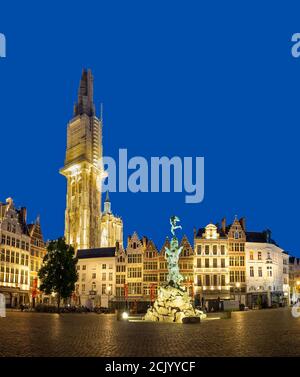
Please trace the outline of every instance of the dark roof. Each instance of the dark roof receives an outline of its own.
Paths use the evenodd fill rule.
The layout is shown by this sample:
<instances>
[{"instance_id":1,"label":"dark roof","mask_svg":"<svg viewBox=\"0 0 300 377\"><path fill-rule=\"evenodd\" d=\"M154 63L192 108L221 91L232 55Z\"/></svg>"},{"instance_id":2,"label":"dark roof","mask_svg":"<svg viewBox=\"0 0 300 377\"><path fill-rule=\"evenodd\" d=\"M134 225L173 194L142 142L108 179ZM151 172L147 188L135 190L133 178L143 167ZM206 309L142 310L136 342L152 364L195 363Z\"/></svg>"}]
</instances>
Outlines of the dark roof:
<instances>
[{"instance_id":1,"label":"dark roof","mask_svg":"<svg viewBox=\"0 0 300 377\"><path fill-rule=\"evenodd\" d=\"M271 232L267 230L266 231L260 232L246 232L246 241L248 242L265 243L269 243L273 244L277 246L276 242L272 239L271 238Z\"/></svg>"},{"instance_id":2,"label":"dark roof","mask_svg":"<svg viewBox=\"0 0 300 377\"><path fill-rule=\"evenodd\" d=\"M294 256L290 256L289 259L289 263L292 264L300 264L300 258L298 258Z\"/></svg>"},{"instance_id":3,"label":"dark roof","mask_svg":"<svg viewBox=\"0 0 300 377\"><path fill-rule=\"evenodd\" d=\"M78 250L77 253L77 258L79 259L92 258L111 257L115 257L116 247L104 247L102 248L88 249Z\"/></svg>"}]
</instances>

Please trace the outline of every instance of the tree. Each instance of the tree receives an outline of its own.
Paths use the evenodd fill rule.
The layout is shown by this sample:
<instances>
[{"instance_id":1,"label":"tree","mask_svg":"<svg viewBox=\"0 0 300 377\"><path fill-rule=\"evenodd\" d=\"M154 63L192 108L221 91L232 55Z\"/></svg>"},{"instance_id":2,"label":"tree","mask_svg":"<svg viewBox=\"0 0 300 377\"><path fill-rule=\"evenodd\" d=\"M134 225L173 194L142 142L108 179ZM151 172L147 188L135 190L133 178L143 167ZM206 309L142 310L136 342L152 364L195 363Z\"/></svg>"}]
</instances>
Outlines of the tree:
<instances>
[{"instance_id":1,"label":"tree","mask_svg":"<svg viewBox=\"0 0 300 377\"><path fill-rule=\"evenodd\" d=\"M56 293L58 314L60 311L60 305L61 299L69 298L75 289L75 284L78 278L78 275L76 269L77 260L74 256L74 248L66 244L64 238L59 238L58 240L52 241L48 245L46 254L43 261L43 265L38 274L41 281L40 290L47 294Z\"/></svg>"}]
</instances>

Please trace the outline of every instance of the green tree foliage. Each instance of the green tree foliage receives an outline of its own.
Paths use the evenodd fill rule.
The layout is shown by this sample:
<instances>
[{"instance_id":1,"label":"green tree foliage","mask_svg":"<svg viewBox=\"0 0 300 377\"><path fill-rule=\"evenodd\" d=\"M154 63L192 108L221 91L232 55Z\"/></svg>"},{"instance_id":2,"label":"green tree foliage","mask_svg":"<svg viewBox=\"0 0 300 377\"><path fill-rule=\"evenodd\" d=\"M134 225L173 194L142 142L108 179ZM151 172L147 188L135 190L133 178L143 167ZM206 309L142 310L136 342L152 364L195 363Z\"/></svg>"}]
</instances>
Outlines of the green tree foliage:
<instances>
[{"instance_id":1,"label":"green tree foliage","mask_svg":"<svg viewBox=\"0 0 300 377\"><path fill-rule=\"evenodd\" d=\"M46 254L43 261L43 265L38 274L41 281L40 290L47 294L56 293L58 313L60 311L60 305L61 299L69 298L75 289L75 284L78 279L78 275L76 269L77 260L74 256L74 248L66 244L64 238L59 238L58 240L52 241L48 245Z\"/></svg>"}]
</instances>

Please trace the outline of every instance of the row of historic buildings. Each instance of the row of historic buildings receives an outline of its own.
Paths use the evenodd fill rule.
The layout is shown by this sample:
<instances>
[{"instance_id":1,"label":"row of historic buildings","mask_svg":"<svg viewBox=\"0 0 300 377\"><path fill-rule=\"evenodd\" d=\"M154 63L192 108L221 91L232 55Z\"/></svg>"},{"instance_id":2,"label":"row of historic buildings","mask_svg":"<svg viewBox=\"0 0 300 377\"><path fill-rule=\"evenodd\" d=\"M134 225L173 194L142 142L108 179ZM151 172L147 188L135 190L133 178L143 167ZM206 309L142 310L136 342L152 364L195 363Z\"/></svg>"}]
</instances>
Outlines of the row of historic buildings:
<instances>
[{"instance_id":1,"label":"row of historic buildings","mask_svg":"<svg viewBox=\"0 0 300 377\"><path fill-rule=\"evenodd\" d=\"M179 245L183 247L179 261L180 271L184 278L183 283L196 304L212 307L218 305L220 301L233 299L251 307L258 306L285 305L289 303L290 298L289 275L289 255L272 240L270 231L256 232L246 231L245 220L236 218L232 224L226 225L226 220L222 219L222 225L209 224L204 228L194 231L194 241L192 245L185 235ZM135 232L132 236L128 237L126 250L119 243L114 247L78 250L78 266L79 280L76 286L76 294L82 305L88 302L101 306L101 299L119 302L149 302L154 300L157 294L157 287L166 281L168 272L164 253L169 244L168 238L160 249L153 242L146 237L139 238Z\"/></svg>"},{"instance_id":2,"label":"row of historic buildings","mask_svg":"<svg viewBox=\"0 0 300 377\"><path fill-rule=\"evenodd\" d=\"M180 242L182 249L179 261L180 272L184 277L183 283L196 304L204 304L212 307L221 301L234 299L249 306L269 306L273 304L286 304L290 301L295 302L300 296L300 258L291 257L272 239L270 231L256 232L247 231L245 218L235 219L231 224L226 224L226 219L222 220L221 225L209 223L206 227L194 231L193 243L185 235ZM157 294L157 287L166 281L168 272L165 257L165 248L170 246L168 237L159 249L150 238L140 237L134 232L127 240L126 248L117 240L108 241L103 247L77 250L78 262L77 266L79 277L73 297L77 304L107 306L109 301L117 303L132 302L143 302L148 303L154 300ZM34 223L27 223L25 207L17 209L13 201L10 197L5 203L0 203L0 237L1 241L0 258L0 292L5 294L8 307L32 303L38 299L39 303L43 298L39 291L38 271L42 264L46 249L38 217ZM104 213L112 214L110 201L107 195L104 206ZM122 234L122 225L119 232Z\"/></svg>"}]
</instances>

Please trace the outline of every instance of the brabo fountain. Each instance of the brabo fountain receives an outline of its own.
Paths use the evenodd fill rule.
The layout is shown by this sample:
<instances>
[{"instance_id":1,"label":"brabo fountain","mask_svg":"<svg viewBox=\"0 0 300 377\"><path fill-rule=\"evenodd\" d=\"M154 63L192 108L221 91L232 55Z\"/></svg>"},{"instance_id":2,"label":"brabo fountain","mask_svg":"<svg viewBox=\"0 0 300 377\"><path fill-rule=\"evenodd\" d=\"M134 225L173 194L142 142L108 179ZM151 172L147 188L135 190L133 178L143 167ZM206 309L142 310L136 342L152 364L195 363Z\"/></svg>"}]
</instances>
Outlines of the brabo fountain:
<instances>
[{"instance_id":1,"label":"brabo fountain","mask_svg":"<svg viewBox=\"0 0 300 377\"><path fill-rule=\"evenodd\" d=\"M181 229L180 225L175 224L180 221L178 217L172 216L170 219L172 238L171 237L170 248L165 247L165 258L167 261L168 270L167 283L158 288L158 296L152 307L148 309L148 310L143 320L149 321L172 322L182 323L183 322L200 322L200 318L205 318L206 316L203 312L194 308L186 288L181 284L183 280L183 276L180 274L178 262L182 247L179 247L178 239L175 234L175 229Z\"/></svg>"}]
</instances>

